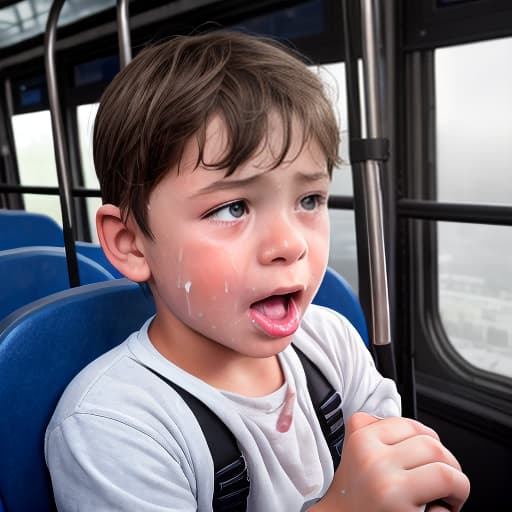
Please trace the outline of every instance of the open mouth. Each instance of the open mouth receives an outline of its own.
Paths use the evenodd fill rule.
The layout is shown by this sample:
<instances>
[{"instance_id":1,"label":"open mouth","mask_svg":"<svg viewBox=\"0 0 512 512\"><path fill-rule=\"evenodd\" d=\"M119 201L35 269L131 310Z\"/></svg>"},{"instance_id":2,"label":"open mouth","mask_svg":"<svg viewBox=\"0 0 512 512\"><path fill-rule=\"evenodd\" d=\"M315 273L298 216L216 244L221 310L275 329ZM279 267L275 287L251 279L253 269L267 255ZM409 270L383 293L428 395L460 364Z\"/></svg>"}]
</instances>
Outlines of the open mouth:
<instances>
[{"instance_id":1,"label":"open mouth","mask_svg":"<svg viewBox=\"0 0 512 512\"><path fill-rule=\"evenodd\" d=\"M259 301L252 304L251 308L257 311L270 319L277 320L283 319L287 315L290 299L293 294L287 294L283 295L274 295Z\"/></svg>"},{"instance_id":2,"label":"open mouth","mask_svg":"<svg viewBox=\"0 0 512 512\"><path fill-rule=\"evenodd\" d=\"M250 316L254 324L256 325L267 334L272 337L283 337L293 334L298 328L300 321L300 317L296 302L299 293L297 292L269 296L252 304L250 308Z\"/></svg>"}]
</instances>

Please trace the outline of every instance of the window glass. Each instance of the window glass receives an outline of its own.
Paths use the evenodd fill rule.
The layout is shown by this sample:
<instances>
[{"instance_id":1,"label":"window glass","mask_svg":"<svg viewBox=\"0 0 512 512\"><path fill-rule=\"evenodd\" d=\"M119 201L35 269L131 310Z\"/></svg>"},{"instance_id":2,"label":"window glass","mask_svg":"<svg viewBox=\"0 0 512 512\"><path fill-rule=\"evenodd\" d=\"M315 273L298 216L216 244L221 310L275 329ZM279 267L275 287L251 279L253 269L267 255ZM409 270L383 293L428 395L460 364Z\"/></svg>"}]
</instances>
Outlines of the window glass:
<instances>
[{"instance_id":1,"label":"window glass","mask_svg":"<svg viewBox=\"0 0 512 512\"><path fill-rule=\"evenodd\" d=\"M50 111L46 110L37 112L12 116L12 124L21 185L40 186L58 186L52 135ZM29 211L47 214L62 225L59 196L24 194L25 208Z\"/></svg>"},{"instance_id":2,"label":"window glass","mask_svg":"<svg viewBox=\"0 0 512 512\"><path fill-rule=\"evenodd\" d=\"M437 50L435 55L436 91L436 140L437 194L439 201L456 201L512 204L512 181L509 176L512 157L512 123L512 68L505 64L512 61L512 37ZM491 372L512 377L512 259L508 256L512 250L512 227L457 223L438 223L439 302L442 321L453 347L472 365Z\"/></svg>"},{"instance_id":3,"label":"window glass","mask_svg":"<svg viewBox=\"0 0 512 512\"><path fill-rule=\"evenodd\" d=\"M77 106L77 113L78 131L80 154L83 172L84 184L86 188L99 189L99 183L95 171L93 159L92 142L92 137L94 122L99 103L83 105ZM87 213L91 236L92 241L98 243L95 220L96 211L101 204L101 198L86 198L86 203Z\"/></svg>"},{"instance_id":4,"label":"window glass","mask_svg":"<svg viewBox=\"0 0 512 512\"><path fill-rule=\"evenodd\" d=\"M12 84L13 102L14 113L18 114L26 112L30 110L39 111L48 110L49 106L46 79L44 75L40 74L13 80Z\"/></svg>"},{"instance_id":5,"label":"window glass","mask_svg":"<svg viewBox=\"0 0 512 512\"><path fill-rule=\"evenodd\" d=\"M437 141L438 197L439 201L465 201L489 203L512 203L512 180L510 176L510 163L512 159L512 76L512 37L440 49L435 53L436 97L436 125Z\"/></svg>"},{"instance_id":6,"label":"window glass","mask_svg":"<svg viewBox=\"0 0 512 512\"><path fill-rule=\"evenodd\" d=\"M442 222L438 224L439 296L440 314L446 331L454 347L468 362L477 367L494 373L512 377L512 259L508 256L512 247L512 229L507 226L492 226Z\"/></svg>"},{"instance_id":7,"label":"window glass","mask_svg":"<svg viewBox=\"0 0 512 512\"><path fill-rule=\"evenodd\" d=\"M0 47L8 46L42 33L44 30L52 2L49 0L21 0L14 2L10 1L1 3L8 4L4 7L0 8L0 26L3 28L0 31ZM115 0L89 0L86 2L64 2L58 25L63 26L79 19L99 12L115 5Z\"/></svg>"},{"instance_id":8,"label":"window glass","mask_svg":"<svg viewBox=\"0 0 512 512\"><path fill-rule=\"evenodd\" d=\"M119 71L119 56L117 55L102 57L75 65L73 70L74 86L79 87L86 86L92 84L108 84Z\"/></svg>"},{"instance_id":9,"label":"window glass","mask_svg":"<svg viewBox=\"0 0 512 512\"><path fill-rule=\"evenodd\" d=\"M329 96L335 108L340 129L341 143L340 152L342 160L342 164L339 168L334 170L331 194L336 195L353 195L351 168L349 163L348 124L348 118L345 73L345 67L344 63L335 63L320 66L317 70L323 81L326 85Z\"/></svg>"},{"instance_id":10,"label":"window glass","mask_svg":"<svg viewBox=\"0 0 512 512\"><path fill-rule=\"evenodd\" d=\"M331 227L331 240L329 258L329 266L336 270L340 274L348 281L356 294L358 290L357 248L356 247L354 211L349 210L331 210L329 211Z\"/></svg>"},{"instance_id":11,"label":"window glass","mask_svg":"<svg viewBox=\"0 0 512 512\"><path fill-rule=\"evenodd\" d=\"M318 71L322 79L326 84L332 101L335 106L341 133L341 146L340 150L343 163L340 167L333 170L333 175L331 191L331 195L353 195L351 167L349 163L348 138L348 119L345 74L345 63L335 63L321 66ZM357 268L357 257L355 233L355 223L353 210L338 210L330 209L331 233L331 242L329 260L329 265L346 278L354 290L358 291Z\"/></svg>"},{"instance_id":12,"label":"window glass","mask_svg":"<svg viewBox=\"0 0 512 512\"><path fill-rule=\"evenodd\" d=\"M256 16L245 20L238 24L229 26L232 29L245 31L251 33L262 34L273 37L277 37L286 41L293 38L305 38L320 34L324 28L326 21L324 17L324 8L322 0L310 0L300 5L274 11L260 16Z\"/></svg>"}]
</instances>

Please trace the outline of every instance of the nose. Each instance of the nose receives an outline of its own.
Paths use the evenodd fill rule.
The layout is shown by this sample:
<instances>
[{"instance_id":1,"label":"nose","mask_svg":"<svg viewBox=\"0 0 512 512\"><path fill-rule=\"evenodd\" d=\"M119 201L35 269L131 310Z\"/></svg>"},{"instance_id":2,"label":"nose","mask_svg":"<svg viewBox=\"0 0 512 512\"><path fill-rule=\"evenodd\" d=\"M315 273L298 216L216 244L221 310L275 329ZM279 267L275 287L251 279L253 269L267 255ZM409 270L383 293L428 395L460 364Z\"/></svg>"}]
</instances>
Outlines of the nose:
<instances>
[{"instance_id":1,"label":"nose","mask_svg":"<svg viewBox=\"0 0 512 512\"><path fill-rule=\"evenodd\" d=\"M261 264L266 265L277 263L287 264L295 262L304 258L308 252L308 245L304 234L300 228L287 220L280 218L276 218L269 221L265 227L263 235L260 241L258 259Z\"/></svg>"}]
</instances>

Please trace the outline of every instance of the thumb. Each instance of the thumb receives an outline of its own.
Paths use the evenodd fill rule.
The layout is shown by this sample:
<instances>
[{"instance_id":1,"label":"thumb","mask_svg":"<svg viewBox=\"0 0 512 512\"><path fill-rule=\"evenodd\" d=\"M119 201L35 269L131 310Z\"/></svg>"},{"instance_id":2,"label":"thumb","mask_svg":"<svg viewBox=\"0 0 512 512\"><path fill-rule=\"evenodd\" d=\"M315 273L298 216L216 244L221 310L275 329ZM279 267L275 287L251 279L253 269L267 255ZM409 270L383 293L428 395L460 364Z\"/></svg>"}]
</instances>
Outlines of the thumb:
<instances>
[{"instance_id":1,"label":"thumb","mask_svg":"<svg viewBox=\"0 0 512 512\"><path fill-rule=\"evenodd\" d=\"M352 415L349 419L346 425L346 435L349 435L354 432L358 430L371 424L383 419L363 412L357 412Z\"/></svg>"}]
</instances>

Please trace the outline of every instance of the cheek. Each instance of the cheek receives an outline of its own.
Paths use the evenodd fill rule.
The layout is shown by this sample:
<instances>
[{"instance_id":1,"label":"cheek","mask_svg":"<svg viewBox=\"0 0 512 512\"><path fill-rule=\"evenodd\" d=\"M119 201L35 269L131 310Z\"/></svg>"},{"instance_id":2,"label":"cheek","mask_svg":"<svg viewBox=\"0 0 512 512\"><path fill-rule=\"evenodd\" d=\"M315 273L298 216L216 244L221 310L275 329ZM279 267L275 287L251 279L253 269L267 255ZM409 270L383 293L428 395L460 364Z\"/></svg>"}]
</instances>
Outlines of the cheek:
<instances>
[{"instance_id":1,"label":"cheek","mask_svg":"<svg viewBox=\"0 0 512 512\"><path fill-rule=\"evenodd\" d=\"M316 228L312 235L309 246L309 254L311 273L313 279L316 283L318 288L323 277L328 262L329 256L330 232L329 219L327 214L321 221L317 223Z\"/></svg>"},{"instance_id":2,"label":"cheek","mask_svg":"<svg viewBox=\"0 0 512 512\"><path fill-rule=\"evenodd\" d=\"M310 254L316 259L327 261L329 252L330 238L330 222L327 210L326 209L325 213L318 217L314 223L311 230L309 245Z\"/></svg>"},{"instance_id":3,"label":"cheek","mask_svg":"<svg viewBox=\"0 0 512 512\"><path fill-rule=\"evenodd\" d=\"M189 317L212 319L219 316L222 311L230 310L237 311L242 282L242 278L246 273L240 257L220 246L215 244L206 244L202 242L195 247L190 245L180 251L180 263L174 278L174 284L172 278L167 284L170 295L174 297L173 306Z\"/></svg>"}]
</instances>

